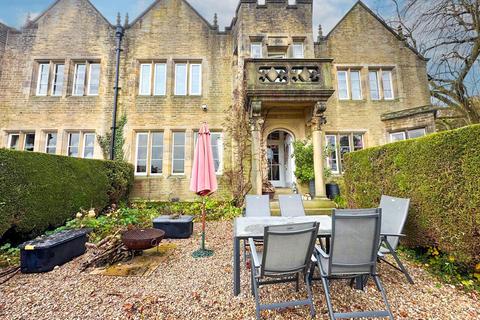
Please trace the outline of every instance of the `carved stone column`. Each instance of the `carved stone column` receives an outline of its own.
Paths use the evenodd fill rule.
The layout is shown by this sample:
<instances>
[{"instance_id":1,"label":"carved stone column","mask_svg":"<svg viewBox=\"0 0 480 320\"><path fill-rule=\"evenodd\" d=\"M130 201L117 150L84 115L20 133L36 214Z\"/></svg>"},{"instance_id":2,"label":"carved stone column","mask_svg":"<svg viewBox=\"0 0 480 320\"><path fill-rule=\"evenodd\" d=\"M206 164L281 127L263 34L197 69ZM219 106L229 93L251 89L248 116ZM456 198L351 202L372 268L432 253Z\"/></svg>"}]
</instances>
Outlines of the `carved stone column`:
<instances>
[{"instance_id":1,"label":"carved stone column","mask_svg":"<svg viewBox=\"0 0 480 320\"><path fill-rule=\"evenodd\" d=\"M314 155L314 162L315 184L315 198L326 198L326 194L324 176L324 157L323 152L324 146L324 135L322 129L322 125L326 124L326 119L324 113L326 110L326 103L320 102L316 104L313 112L311 124L312 134L312 140Z\"/></svg>"},{"instance_id":2,"label":"carved stone column","mask_svg":"<svg viewBox=\"0 0 480 320\"><path fill-rule=\"evenodd\" d=\"M262 161L261 157L262 153L261 148L262 139L261 135L261 131L264 121L261 115L261 101L253 101L251 105L251 121L252 143L252 161L251 163L252 167L251 174L252 189L253 193L257 195L261 195L263 186L262 171Z\"/></svg>"}]
</instances>

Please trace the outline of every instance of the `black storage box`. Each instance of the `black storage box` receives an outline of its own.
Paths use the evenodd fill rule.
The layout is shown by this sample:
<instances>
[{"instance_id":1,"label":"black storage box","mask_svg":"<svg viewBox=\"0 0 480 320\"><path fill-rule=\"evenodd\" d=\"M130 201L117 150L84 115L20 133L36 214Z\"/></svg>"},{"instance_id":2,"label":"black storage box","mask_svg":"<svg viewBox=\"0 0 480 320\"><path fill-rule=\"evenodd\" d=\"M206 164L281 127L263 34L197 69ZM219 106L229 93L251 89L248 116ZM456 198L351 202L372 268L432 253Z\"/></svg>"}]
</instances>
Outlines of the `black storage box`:
<instances>
[{"instance_id":1,"label":"black storage box","mask_svg":"<svg viewBox=\"0 0 480 320\"><path fill-rule=\"evenodd\" d=\"M172 218L171 216L165 215L166 216L161 216L153 220L153 227L165 231L165 238L188 238L192 235L193 231L193 216L183 215L176 219Z\"/></svg>"},{"instance_id":2,"label":"black storage box","mask_svg":"<svg viewBox=\"0 0 480 320\"><path fill-rule=\"evenodd\" d=\"M82 229L78 230L67 230L48 236L44 236L24 243L20 246L21 268L21 273L34 273L47 272L53 270L56 266L60 266L85 253L86 249L87 234L92 230L89 229Z\"/></svg>"}]
</instances>

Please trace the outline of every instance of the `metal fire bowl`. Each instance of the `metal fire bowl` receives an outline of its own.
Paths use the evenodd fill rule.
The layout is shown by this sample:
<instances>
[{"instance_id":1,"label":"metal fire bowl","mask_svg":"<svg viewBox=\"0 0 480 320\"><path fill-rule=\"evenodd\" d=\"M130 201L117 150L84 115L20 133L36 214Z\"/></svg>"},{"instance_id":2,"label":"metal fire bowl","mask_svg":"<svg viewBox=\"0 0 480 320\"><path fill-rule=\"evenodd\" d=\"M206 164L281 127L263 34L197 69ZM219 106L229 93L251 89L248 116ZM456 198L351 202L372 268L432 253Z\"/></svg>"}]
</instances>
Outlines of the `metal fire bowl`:
<instances>
[{"instance_id":1,"label":"metal fire bowl","mask_svg":"<svg viewBox=\"0 0 480 320\"><path fill-rule=\"evenodd\" d=\"M149 228L151 229L135 229L127 231L122 234L122 242L128 249L133 250L146 250L156 246L161 242L165 235L165 231L158 229Z\"/></svg>"}]
</instances>

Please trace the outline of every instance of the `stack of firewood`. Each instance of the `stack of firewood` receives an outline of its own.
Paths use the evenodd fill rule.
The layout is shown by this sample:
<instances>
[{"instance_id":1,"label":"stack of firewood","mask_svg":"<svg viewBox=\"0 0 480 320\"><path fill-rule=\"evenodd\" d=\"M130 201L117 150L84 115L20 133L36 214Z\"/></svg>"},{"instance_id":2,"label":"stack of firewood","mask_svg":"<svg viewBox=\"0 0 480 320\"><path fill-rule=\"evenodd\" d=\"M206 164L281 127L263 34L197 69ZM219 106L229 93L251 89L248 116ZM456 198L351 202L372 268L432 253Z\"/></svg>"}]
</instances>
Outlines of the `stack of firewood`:
<instances>
[{"instance_id":1,"label":"stack of firewood","mask_svg":"<svg viewBox=\"0 0 480 320\"><path fill-rule=\"evenodd\" d=\"M126 248L121 240L118 232L117 234L109 236L105 238L96 244L91 243L87 243L87 247L91 250L93 254L83 263L80 269L84 271L89 268L94 268L112 265L119 262L126 261L132 258L134 254L134 252Z\"/></svg>"}]
</instances>

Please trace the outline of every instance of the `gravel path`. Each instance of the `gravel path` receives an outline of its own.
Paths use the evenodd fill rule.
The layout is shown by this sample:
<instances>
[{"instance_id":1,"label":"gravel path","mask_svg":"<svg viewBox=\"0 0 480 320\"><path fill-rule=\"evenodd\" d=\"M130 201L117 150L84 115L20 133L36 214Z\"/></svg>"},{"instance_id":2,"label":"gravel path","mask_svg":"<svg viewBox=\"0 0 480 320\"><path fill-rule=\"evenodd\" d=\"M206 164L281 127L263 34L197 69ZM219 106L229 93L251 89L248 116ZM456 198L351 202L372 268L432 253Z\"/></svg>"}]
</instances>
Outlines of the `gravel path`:
<instances>
[{"instance_id":1,"label":"gravel path","mask_svg":"<svg viewBox=\"0 0 480 320\"><path fill-rule=\"evenodd\" d=\"M207 224L207 242L209 247L215 250L215 255L211 258L195 260L190 255L198 246L198 225L195 226L195 238L173 241L179 246L167 262L161 265L151 277L111 277L85 274L77 271L84 256L47 274L18 275L0 287L0 319L180 319L254 319L254 300L249 292L249 274L244 270L242 274L242 294L238 297L232 297L232 226L231 222L215 222ZM396 319L480 319L480 298L472 293L465 293L453 287L440 284L420 268L407 263L416 284L409 286L402 275L385 266L380 266L380 272ZM338 311L350 311L354 308L381 308L381 297L370 282L367 293L351 290L345 281L337 281L333 286L334 305ZM262 287L261 294L263 301L272 301L285 296L291 298L296 296L293 284ZM307 307L280 311L262 313L264 319L308 319ZM321 284L316 282L313 288L317 319L328 319ZM304 290L300 290L297 297L302 297Z\"/></svg>"}]
</instances>

